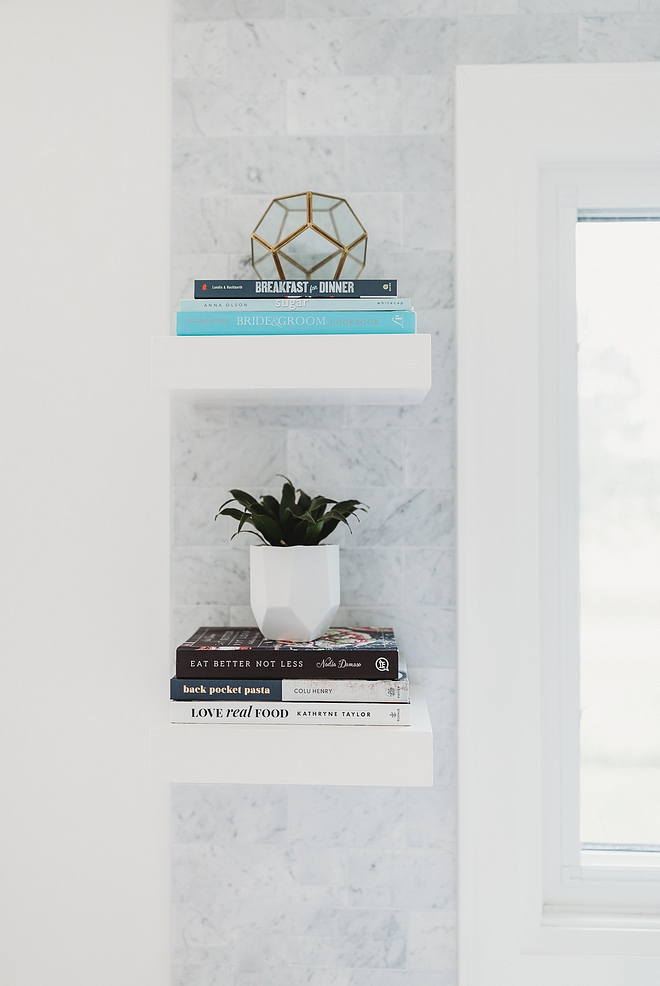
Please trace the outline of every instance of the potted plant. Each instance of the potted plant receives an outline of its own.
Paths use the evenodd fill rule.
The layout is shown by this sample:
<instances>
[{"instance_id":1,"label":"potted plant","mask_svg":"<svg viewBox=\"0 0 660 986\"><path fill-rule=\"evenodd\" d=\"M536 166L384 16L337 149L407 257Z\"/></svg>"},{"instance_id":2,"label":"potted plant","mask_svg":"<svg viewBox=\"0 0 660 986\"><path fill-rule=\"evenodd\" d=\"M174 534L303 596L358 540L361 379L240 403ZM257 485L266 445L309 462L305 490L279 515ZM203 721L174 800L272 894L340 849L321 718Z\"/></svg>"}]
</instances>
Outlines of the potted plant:
<instances>
[{"instance_id":1,"label":"potted plant","mask_svg":"<svg viewBox=\"0 0 660 986\"><path fill-rule=\"evenodd\" d=\"M337 545L321 544L342 522L349 527L348 518L368 508L355 499L340 501L323 496L310 497L285 477L280 500L270 495L257 498L241 490L230 490L232 497L221 505L216 516L228 516L238 521L238 528L232 539L249 525L263 543L250 546L250 603L259 628L266 638L278 640L309 641L321 636L329 627L339 607L340 599L339 549ZM243 509L227 506L235 502Z\"/></svg>"}]
</instances>

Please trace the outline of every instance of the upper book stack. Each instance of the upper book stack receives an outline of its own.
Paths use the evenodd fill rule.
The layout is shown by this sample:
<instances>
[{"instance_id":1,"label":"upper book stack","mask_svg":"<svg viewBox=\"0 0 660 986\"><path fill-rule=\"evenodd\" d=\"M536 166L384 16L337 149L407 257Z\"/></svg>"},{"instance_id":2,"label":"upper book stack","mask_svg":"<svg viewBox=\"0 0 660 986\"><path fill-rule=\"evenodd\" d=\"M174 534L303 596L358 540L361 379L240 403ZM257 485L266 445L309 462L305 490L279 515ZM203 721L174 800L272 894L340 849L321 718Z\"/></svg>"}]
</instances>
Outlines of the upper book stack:
<instances>
[{"instance_id":1,"label":"upper book stack","mask_svg":"<svg viewBox=\"0 0 660 986\"><path fill-rule=\"evenodd\" d=\"M176 335L316 335L349 334L413 334L416 330L416 316L409 298L397 298L397 280L216 280L195 280L195 298L180 301L176 319Z\"/></svg>"}]
</instances>

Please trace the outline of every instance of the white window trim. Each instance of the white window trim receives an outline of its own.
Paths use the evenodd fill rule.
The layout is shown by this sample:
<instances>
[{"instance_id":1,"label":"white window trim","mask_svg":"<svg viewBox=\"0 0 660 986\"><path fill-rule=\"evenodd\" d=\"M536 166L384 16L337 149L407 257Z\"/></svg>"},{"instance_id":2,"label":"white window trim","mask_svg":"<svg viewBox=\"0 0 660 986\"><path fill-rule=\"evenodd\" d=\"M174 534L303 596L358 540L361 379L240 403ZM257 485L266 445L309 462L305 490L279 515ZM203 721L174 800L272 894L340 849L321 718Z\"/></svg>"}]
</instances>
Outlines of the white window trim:
<instances>
[{"instance_id":1,"label":"white window trim","mask_svg":"<svg viewBox=\"0 0 660 986\"><path fill-rule=\"evenodd\" d=\"M542 166L539 177L539 315L540 449L540 564L542 689L543 881L544 914L553 916L572 907L580 920L594 908L609 908L612 921L618 911L628 923L630 911L654 909L660 927L660 853L640 853L581 851L579 836L579 708L579 573L578 562L579 506L578 494L577 337L575 285L576 263L576 222L580 211L608 210L620 213L653 214L660 203L660 165L613 164L603 166L591 164Z\"/></svg>"},{"instance_id":2,"label":"white window trim","mask_svg":"<svg viewBox=\"0 0 660 986\"><path fill-rule=\"evenodd\" d=\"M457 69L457 236L459 767L460 986L505 986L561 982L563 986L630 982L630 956L640 983L660 980L660 901L655 872L644 866L642 881L629 868L586 865L578 850L570 860L570 813L560 811L578 792L560 772L575 754L576 723L553 735L547 719L574 695L577 661L557 662L571 647L571 620L577 621L577 596L566 576L577 541L575 494L562 471L560 434L571 429L573 383L559 371L561 326L566 333L575 284L559 276L558 248L579 203L566 187L586 191L609 189L616 198L623 187L660 186L660 65L462 66ZM558 861L569 870L553 886L551 869ZM549 215L555 226L555 242L538 224ZM558 971L555 955L582 957ZM554 845L554 859L544 851L544 838Z\"/></svg>"}]
</instances>

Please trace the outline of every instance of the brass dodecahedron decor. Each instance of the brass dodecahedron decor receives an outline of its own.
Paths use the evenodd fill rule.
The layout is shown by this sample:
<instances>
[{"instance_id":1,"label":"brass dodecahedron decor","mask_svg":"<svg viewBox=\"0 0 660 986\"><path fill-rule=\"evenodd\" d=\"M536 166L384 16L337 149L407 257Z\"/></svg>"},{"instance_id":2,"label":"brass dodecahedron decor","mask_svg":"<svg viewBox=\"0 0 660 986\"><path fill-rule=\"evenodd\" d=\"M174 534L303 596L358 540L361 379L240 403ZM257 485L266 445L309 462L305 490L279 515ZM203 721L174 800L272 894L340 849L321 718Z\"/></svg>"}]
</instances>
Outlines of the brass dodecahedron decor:
<instances>
[{"instance_id":1,"label":"brass dodecahedron decor","mask_svg":"<svg viewBox=\"0 0 660 986\"><path fill-rule=\"evenodd\" d=\"M367 232L345 199L309 191L274 199L262 217L251 237L253 267L260 279L353 279L359 276L366 263Z\"/></svg>"}]
</instances>

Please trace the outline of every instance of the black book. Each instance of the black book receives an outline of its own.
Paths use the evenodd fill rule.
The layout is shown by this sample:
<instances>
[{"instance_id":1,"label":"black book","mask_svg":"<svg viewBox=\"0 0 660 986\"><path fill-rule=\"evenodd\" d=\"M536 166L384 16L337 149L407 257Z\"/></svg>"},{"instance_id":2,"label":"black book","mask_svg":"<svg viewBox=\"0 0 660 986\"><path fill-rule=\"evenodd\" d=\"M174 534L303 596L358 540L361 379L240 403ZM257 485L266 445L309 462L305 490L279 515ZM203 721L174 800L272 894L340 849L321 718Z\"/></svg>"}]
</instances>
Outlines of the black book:
<instances>
[{"instance_id":1,"label":"black book","mask_svg":"<svg viewBox=\"0 0 660 986\"><path fill-rule=\"evenodd\" d=\"M226 679L309 678L347 678L373 680L384 679L395 680L398 675L398 649L392 628L332 628L316 640L304 643L268 640L256 628L202 627L176 650L176 674L178 678Z\"/></svg>"},{"instance_id":2,"label":"black book","mask_svg":"<svg viewBox=\"0 0 660 986\"><path fill-rule=\"evenodd\" d=\"M340 298L345 299L367 297L397 296L397 280L393 279L290 280L207 280L194 280L194 298L228 298L267 299L287 297L324 298Z\"/></svg>"}]
</instances>

